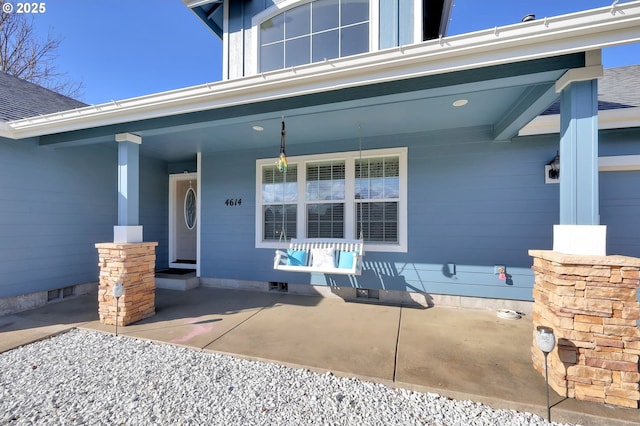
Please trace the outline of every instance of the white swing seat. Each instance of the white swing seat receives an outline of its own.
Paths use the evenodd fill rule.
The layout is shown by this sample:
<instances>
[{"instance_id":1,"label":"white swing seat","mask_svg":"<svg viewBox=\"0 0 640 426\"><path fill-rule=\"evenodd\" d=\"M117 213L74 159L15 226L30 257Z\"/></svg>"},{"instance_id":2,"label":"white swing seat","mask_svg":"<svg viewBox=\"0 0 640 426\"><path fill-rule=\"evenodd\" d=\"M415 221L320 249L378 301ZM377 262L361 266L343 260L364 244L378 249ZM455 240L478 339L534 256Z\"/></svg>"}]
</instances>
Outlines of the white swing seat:
<instances>
[{"instance_id":1,"label":"white swing seat","mask_svg":"<svg viewBox=\"0 0 640 426\"><path fill-rule=\"evenodd\" d=\"M287 251L276 250L274 260L274 269L283 271L332 274L351 275L361 275L362 269L362 260L364 253L364 245L362 240L330 239L313 238L309 239L292 239Z\"/></svg>"}]
</instances>

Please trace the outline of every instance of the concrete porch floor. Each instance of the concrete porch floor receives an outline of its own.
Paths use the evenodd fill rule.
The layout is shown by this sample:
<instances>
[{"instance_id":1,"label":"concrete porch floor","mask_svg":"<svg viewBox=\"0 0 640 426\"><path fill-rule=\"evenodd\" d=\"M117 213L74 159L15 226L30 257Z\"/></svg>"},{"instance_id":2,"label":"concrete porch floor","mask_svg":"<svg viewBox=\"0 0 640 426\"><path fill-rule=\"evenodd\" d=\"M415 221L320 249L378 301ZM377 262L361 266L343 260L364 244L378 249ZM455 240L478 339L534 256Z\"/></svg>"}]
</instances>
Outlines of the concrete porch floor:
<instances>
[{"instance_id":1,"label":"concrete porch floor","mask_svg":"<svg viewBox=\"0 0 640 426\"><path fill-rule=\"evenodd\" d=\"M515 321L499 319L493 311L447 308L422 309L355 302L274 292L270 293L206 288L199 287L188 291L156 290L156 316L117 330L122 335L254 359L271 361L297 368L307 368L319 372L330 371L337 375L362 378L392 386L437 393L456 399L469 399L496 407L532 412L546 418L545 380L533 369L530 356L533 327L529 316ZM97 319L97 297L92 294L49 305L38 309L0 317L0 353L75 327L113 333L116 328L101 324ZM551 391L552 421L593 425L640 424L640 410L621 408L563 398Z\"/></svg>"}]
</instances>

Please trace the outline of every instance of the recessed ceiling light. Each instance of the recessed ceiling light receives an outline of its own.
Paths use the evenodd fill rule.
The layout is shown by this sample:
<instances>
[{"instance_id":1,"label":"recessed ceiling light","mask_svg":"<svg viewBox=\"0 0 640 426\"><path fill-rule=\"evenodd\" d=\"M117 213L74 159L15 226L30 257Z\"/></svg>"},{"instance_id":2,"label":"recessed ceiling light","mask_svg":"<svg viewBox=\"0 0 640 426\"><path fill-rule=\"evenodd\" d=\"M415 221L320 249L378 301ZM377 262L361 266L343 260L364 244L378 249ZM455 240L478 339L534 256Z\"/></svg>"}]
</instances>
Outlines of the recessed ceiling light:
<instances>
[{"instance_id":1,"label":"recessed ceiling light","mask_svg":"<svg viewBox=\"0 0 640 426\"><path fill-rule=\"evenodd\" d=\"M263 126L255 125L253 126L252 127L254 131L258 131L259 132L264 130Z\"/></svg>"},{"instance_id":2,"label":"recessed ceiling light","mask_svg":"<svg viewBox=\"0 0 640 426\"><path fill-rule=\"evenodd\" d=\"M455 101L454 101L452 105L456 107L460 107L465 105L468 104L468 100L466 99L460 99Z\"/></svg>"}]
</instances>

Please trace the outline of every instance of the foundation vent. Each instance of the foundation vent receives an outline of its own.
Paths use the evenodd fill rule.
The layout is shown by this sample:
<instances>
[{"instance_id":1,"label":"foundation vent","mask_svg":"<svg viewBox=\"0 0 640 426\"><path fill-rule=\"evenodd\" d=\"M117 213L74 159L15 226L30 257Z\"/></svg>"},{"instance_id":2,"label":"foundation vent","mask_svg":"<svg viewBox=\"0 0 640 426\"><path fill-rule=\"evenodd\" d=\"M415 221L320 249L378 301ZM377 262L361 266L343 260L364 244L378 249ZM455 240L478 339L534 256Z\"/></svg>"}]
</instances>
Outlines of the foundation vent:
<instances>
[{"instance_id":1,"label":"foundation vent","mask_svg":"<svg viewBox=\"0 0 640 426\"><path fill-rule=\"evenodd\" d=\"M269 282L269 291L288 292L288 283L282 282Z\"/></svg>"},{"instance_id":2,"label":"foundation vent","mask_svg":"<svg viewBox=\"0 0 640 426\"><path fill-rule=\"evenodd\" d=\"M374 299L378 300L379 298L379 290L373 289L369 289L359 288L357 289L356 290L356 296L357 298L370 299Z\"/></svg>"}]
</instances>

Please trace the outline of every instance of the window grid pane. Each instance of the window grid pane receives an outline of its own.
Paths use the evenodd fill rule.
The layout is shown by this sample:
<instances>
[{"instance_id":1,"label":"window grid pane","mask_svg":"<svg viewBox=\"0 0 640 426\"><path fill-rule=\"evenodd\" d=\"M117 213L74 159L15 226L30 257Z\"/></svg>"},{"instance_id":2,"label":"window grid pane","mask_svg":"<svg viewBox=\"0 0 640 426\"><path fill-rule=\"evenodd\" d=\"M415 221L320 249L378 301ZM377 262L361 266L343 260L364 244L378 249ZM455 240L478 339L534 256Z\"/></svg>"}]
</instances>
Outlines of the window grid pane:
<instances>
[{"instance_id":1,"label":"window grid pane","mask_svg":"<svg viewBox=\"0 0 640 426\"><path fill-rule=\"evenodd\" d=\"M279 241L282 232L283 237L287 239L296 238L296 232L297 196L297 164L289 164L287 172L283 173L279 171L276 165L262 166L263 233L263 240L268 241Z\"/></svg>"},{"instance_id":2,"label":"window grid pane","mask_svg":"<svg viewBox=\"0 0 640 426\"><path fill-rule=\"evenodd\" d=\"M357 159L355 163L356 233L356 239L362 234L364 241L386 243L399 243L399 203L393 200L399 198L399 157L389 157L362 159Z\"/></svg>"},{"instance_id":3,"label":"window grid pane","mask_svg":"<svg viewBox=\"0 0 640 426\"><path fill-rule=\"evenodd\" d=\"M322 203L320 204L307 204L307 238L344 238L344 203Z\"/></svg>"},{"instance_id":4,"label":"window grid pane","mask_svg":"<svg viewBox=\"0 0 640 426\"><path fill-rule=\"evenodd\" d=\"M263 206L263 240L268 241L280 241L281 235L283 240L287 240L297 237L296 232L296 224L297 206L293 203L288 205L269 205Z\"/></svg>"},{"instance_id":5,"label":"window grid pane","mask_svg":"<svg viewBox=\"0 0 640 426\"><path fill-rule=\"evenodd\" d=\"M311 201L345 200L345 161L326 161L328 162L308 163L306 167L306 200Z\"/></svg>"},{"instance_id":6,"label":"window grid pane","mask_svg":"<svg viewBox=\"0 0 640 426\"><path fill-rule=\"evenodd\" d=\"M369 0L316 0L290 9L260 24L260 72L309 63L337 57L342 57L369 51ZM304 41L298 40L304 37Z\"/></svg>"},{"instance_id":7,"label":"window grid pane","mask_svg":"<svg viewBox=\"0 0 640 426\"><path fill-rule=\"evenodd\" d=\"M262 168L262 199L263 203L280 203L285 202L289 203L297 201L297 164L289 164L287 172L283 173L278 170L277 166L266 166Z\"/></svg>"},{"instance_id":8,"label":"window grid pane","mask_svg":"<svg viewBox=\"0 0 640 426\"><path fill-rule=\"evenodd\" d=\"M362 235L364 241L384 243L398 243L399 239L398 228L399 230L398 217L398 202L356 202L356 239Z\"/></svg>"}]
</instances>

